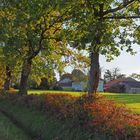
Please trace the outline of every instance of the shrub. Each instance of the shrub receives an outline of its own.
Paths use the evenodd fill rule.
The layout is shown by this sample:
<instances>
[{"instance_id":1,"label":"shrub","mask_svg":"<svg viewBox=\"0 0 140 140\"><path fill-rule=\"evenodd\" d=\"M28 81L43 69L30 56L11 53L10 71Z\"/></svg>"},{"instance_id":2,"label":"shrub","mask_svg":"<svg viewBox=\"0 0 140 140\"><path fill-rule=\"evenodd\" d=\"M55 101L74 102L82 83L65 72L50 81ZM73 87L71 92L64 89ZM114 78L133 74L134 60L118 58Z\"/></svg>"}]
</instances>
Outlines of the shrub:
<instances>
[{"instance_id":1,"label":"shrub","mask_svg":"<svg viewBox=\"0 0 140 140\"><path fill-rule=\"evenodd\" d=\"M51 115L55 116L58 119L71 119L73 125L79 126L83 128L85 128L95 133L99 134L103 134L110 135L114 140L117 139L121 140L126 139L138 139L140 136L140 116L135 114L130 110L128 109L123 105L119 105L114 102L115 101L109 100L108 100L103 96L97 94L95 95L89 95L91 96L86 95L79 97L75 97L71 95L65 94L61 94L56 94L34 95L29 95L19 96L16 94L10 94L4 97L8 99L14 104L23 105L25 105L24 106L39 110L40 111L44 111Z\"/></svg>"},{"instance_id":2,"label":"shrub","mask_svg":"<svg viewBox=\"0 0 140 140\"><path fill-rule=\"evenodd\" d=\"M63 88L62 87L58 85L55 85L51 88L54 90L63 90Z\"/></svg>"},{"instance_id":3,"label":"shrub","mask_svg":"<svg viewBox=\"0 0 140 140\"><path fill-rule=\"evenodd\" d=\"M128 109L123 105L119 105L114 102L115 101L109 100L108 100L104 97L100 95L96 95L90 96L85 95L81 97L80 97L72 104L70 106L68 110L71 111L70 115L72 115L74 122L76 125L78 124L83 127L97 133L104 133L113 137L114 136L116 136L112 139L119 139L119 140L132 137L132 139L138 138L140 133L139 125L140 123L140 116L135 114L130 110ZM129 126L129 132L127 129Z\"/></svg>"},{"instance_id":4,"label":"shrub","mask_svg":"<svg viewBox=\"0 0 140 140\"><path fill-rule=\"evenodd\" d=\"M72 96L73 95L64 94L60 94L56 93L58 94L48 94L44 96L45 98L46 107L47 111L53 114L54 114L58 117L59 117L63 118L67 116L68 118L68 113L67 106L75 101L76 97Z\"/></svg>"},{"instance_id":5,"label":"shrub","mask_svg":"<svg viewBox=\"0 0 140 140\"><path fill-rule=\"evenodd\" d=\"M88 127L89 127L95 131L100 132L109 133L107 134L115 135L119 137L119 139L122 139L128 136L126 129L127 126L136 126L140 124L140 116L139 116L135 114L130 110L128 109L123 105L119 105L114 102L115 101L108 100L102 97L100 98L95 98L98 100L94 100L92 103L91 101L84 104L84 110L85 110L89 113L86 113L91 115L89 115L90 117L88 123L87 122ZM137 135L136 132L135 135Z\"/></svg>"}]
</instances>

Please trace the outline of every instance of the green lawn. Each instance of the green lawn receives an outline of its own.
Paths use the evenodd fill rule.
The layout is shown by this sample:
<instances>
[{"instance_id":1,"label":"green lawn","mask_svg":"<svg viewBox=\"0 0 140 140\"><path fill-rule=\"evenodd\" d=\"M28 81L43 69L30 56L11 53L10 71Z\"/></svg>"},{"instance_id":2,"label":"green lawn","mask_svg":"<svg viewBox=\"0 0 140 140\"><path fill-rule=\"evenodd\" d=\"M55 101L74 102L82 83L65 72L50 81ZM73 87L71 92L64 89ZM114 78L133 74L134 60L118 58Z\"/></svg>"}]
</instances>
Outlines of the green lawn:
<instances>
[{"instance_id":1,"label":"green lawn","mask_svg":"<svg viewBox=\"0 0 140 140\"><path fill-rule=\"evenodd\" d=\"M64 93L69 94L76 96L80 96L84 94L84 92L68 91L63 91L49 90L30 90L29 89L28 94L44 94L53 93L51 94L55 93L59 94L59 93L63 94L61 93L66 94Z\"/></svg>"},{"instance_id":2,"label":"green lawn","mask_svg":"<svg viewBox=\"0 0 140 140\"><path fill-rule=\"evenodd\" d=\"M136 112L140 114L140 94L128 94L120 93L122 94L118 93L120 94L116 93L101 93L104 95L108 98L110 99L114 99L116 102L124 104L128 107L132 109Z\"/></svg>"},{"instance_id":3,"label":"green lawn","mask_svg":"<svg viewBox=\"0 0 140 140\"><path fill-rule=\"evenodd\" d=\"M119 103L126 104L126 106L134 110L135 112L140 114L140 94L134 94L118 93L99 93L103 95L104 95L109 99L113 99L117 102ZM66 91L62 91L46 90L29 90L28 94L44 94L53 93L51 94L56 93L62 93L60 94L65 93L70 94L76 96L80 96L87 93L82 92Z\"/></svg>"}]
</instances>

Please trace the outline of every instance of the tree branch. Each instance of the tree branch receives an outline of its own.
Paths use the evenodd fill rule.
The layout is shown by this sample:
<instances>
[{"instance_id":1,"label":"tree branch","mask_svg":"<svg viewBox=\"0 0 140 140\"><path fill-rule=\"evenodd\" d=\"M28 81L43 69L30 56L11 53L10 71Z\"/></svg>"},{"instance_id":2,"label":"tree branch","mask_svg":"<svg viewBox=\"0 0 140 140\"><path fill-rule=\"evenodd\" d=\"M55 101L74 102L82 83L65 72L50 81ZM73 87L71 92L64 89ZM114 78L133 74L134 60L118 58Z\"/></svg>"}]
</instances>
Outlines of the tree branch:
<instances>
[{"instance_id":1,"label":"tree branch","mask_svg":"<svg viewBox=\"0 0 140 140\"><path fill-rule=\"evenodd\" d=\"M132 16L113 16L103 17L103 19L138 19L139 18L140 20L140 16L136 15Z\"/></svg>"},{"instance_id":2,"label":"tree branch","mask_svg":"<svg viewBox=\"0 0 140 140\"><path fill-rule=\"evenodd\" d=\"M124 8L125 8L130 5L134 2L136 2L136 0L130 0L129 2L123 3L122 3L117 7L113 9L111 9L104 11L104 15L111 13L113 13L123 9Z\"/></svg>"},{"instance_id":3,"label":"tree branch","mask_svg":"<svg viewBox=\"0 0 140 140\"><path fill-rule=\"evenodd\" d=\"M104 4L100 4L99 7L100 7L100 11L99 14L100 12L100 17L103 17L103 14Z\"/></svg>"}]
</instances>

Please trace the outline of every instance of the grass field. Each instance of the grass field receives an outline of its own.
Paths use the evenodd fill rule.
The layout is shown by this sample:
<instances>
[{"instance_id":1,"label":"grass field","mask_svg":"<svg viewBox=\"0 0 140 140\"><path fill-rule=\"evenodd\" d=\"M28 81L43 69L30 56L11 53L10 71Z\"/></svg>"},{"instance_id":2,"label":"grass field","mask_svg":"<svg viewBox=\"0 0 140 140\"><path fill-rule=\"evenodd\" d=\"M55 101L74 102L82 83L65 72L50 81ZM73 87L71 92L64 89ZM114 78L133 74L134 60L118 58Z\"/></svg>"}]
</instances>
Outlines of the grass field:
<instances>
[{"instance_id":1,"label":"grass field","mask_svg":"<svg viewBox=\"0 0 140 140\"><path fill-rule=\"evenodd\" d=\"M63 91L49 90L30 90L29 89L28 94L46 94L53 93L51 94L56 93L60 94L59 93L63 94L61 93L66 94L64 93L69 94L76 96L80 96L86 93L82 92L70 91Z\"/></svg>"},{"instance_id":2,"label":"grass field","mask_svg":"<svg viewBox=\"0 0 140 140\"><path fill-rule=\"evenodd\" d=\"M140 94L134 94L118 93L99 93L103 95L104 95L109 99L113 99L117 102L123 104L124 104L128 107L135 111L136 113L140 114ZM53 93L51 94L56 93L62 93L60 94L65 93L70 94L76 96L80 96L87 93L82 92L65 91L60 91L48 90L50 91L46 90L29 90L28 94L46 94Z\"/></svg>"}]
</instances>

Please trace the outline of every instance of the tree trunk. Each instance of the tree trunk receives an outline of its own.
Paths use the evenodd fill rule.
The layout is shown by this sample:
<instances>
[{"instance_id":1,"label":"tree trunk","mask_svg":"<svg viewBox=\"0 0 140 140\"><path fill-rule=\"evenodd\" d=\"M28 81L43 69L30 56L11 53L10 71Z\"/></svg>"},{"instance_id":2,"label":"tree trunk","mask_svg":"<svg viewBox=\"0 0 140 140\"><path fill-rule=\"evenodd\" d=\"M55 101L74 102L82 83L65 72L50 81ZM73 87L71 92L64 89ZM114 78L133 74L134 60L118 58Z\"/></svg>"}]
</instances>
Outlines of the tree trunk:
<instances>
[{"instance_id":1,"label":"tree trunk","mask_svg":"<svg viewBox=\"0 0 140 140\"><path fill-rule=\"evenodd\" d=\"M10 66L6 66L6 77L4 85L4 91L6 91L10 89L11 75L11 71L9 67Z\"/></svg>"},{"instance_id":2,"label":"tree trunk","mask_svg":"<svg viewBox=\"0 0 140 140\"><path fill-rule=\"evenodd\" d=\"M91 60L90 70L89 75L88 91L89 96L91 94L93 94L97 92L97 91L99 80L100 71L99 60L99 53L97 52L93 52L95 51L91 52L90 58Z\"/></svg>"},{"instance_id":3,"label":"tree trunk","mask_svg":"<svg viewBox=\"0 0 140 140\"><path fill-rule=\"evenodd\" d=\"M27 60L24 60L22 68L21 77L20 84L19 93L20 95L27 94L28 85L28 81L29 75L31 71L32 60L31 60L25 59Z\"/></svg>"}]
</instances>

